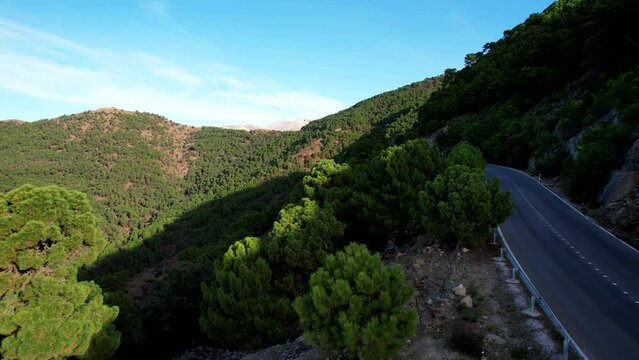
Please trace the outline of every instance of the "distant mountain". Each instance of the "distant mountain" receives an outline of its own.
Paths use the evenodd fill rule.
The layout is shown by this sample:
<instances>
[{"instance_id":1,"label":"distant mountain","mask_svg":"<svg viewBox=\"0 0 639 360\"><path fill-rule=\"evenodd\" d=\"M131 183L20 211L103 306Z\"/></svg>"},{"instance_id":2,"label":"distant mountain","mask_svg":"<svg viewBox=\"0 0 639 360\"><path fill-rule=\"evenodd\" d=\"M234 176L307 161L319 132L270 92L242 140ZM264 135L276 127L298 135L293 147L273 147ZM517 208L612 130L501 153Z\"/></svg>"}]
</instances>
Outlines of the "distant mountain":
<instances>
[{"instance_id":1,"label":"distant mountain","mask_svg":"<svg viewBox=\"0 0 639 360\"><path fill-rule=\"evenodd\" d=\"M0 120L0 123L20 124L26 123L24 122L26 121L15 119L8 119L4 120Z\"/></svg>"},{"instance_id":2,"label":"distant mountain","mask_svg":"<svg viewBox=\"0 0 639 360\"><path fill-rule=\"evenodd\" d=\"M223 128L249 131L252 130L264 130L287 131L295 131L299 130L311 121L307 120L289 121L284 120L267 124L262 126L254 125L229 125L223 126Z\"/></svg>"}]
</instances>

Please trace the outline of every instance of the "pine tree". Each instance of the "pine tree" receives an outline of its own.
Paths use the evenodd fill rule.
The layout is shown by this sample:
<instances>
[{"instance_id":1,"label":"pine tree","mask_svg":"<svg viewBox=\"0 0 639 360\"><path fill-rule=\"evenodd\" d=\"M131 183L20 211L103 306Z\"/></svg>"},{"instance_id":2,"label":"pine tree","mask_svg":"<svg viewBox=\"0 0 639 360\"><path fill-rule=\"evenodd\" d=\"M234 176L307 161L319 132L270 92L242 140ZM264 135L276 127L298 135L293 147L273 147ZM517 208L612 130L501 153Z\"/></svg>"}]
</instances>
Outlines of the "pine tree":
<instances>
[{"instance_id":1,"label":"pine tree","mask_svg":"<svg viewBox=\"0 0 639 360\"><path fill-rule=\"evenodd\" d=\"M448 165L462 165L477 169L483 169L485 165L486 161L484 159L480 149L471 145L471 144L465 141L462 141L454 146L451 150L448 159Z\"/></svg>"},{"instance_id":2,"label":"pine tree","mask_svg":"<svg viewBox=\"0 0 639 360\"><path fill-rule=\"evenodd\" d=\"M101 289L92 282L77 282L78 267L92 263L106 243L97 226L97 221L85 195L54 186L40 187L25 185L6 194L0 194L0 312L4 315L0 318L1 352L5 359L49 359L75 356L81 358L107 358L119 347L120 335L115 329L112 323L118 315L118 308L104 305Z\"/></svg>"},{"instance_id":3,"label":"pine tree","mask_svg":"<svg viewBox=\"0 0 639 360\"><path fill-rule=\"evenodd\" d=\"M306 284L311 273L315 271L323 262L325 258L333 249L333 240L343 234L343 224L337 220L330 209L323 209L314 201L304 197L299 205L290 205L280 211L279 219L274 223L266 245L266 252L269 262L274 266L282 270L282 276L292 275L299 282Z\"/></svg>"},{"instance_id":4,"label":"pine tree","mask_svg":"<svg viewBox=\"0 0 639 360\"><path fill-rule=\"evenodd\" d=\"M421 224L418 217L413 216L418 203L419 192L425 189L427 182L433 179L441 170L441 161L439 151L436 147L430 146L426 140L416 139L401 145L388 148L372 161L365 171L364 180L355 185L357 189L354 200L361 209L363 218L368 222L375 233L384 237L394 231L412 232L420 230Z\"/></svg>"},{"instance_id":5,"label":"pine tree","mask_svg":"<svg viewBox=\"0 0 639 360\"><path fill-rule=\"evenodd\" d=\"M306 196L321 203L326 198L327 192L332 191L336 188L344 185L340 175L342 175L350 169L349 164L340 164L331 159L326 160L320 160L315 164L310 173L303 178L304 191Z\"/></svg>"},{"instance_id":6,"label":"pine tree","mask_svg":"<svg viewBox=\"0 0 639 360\"><path fill-rule=\"evenodd\" d=\"M349 356L367 359L381 359L393 357L401 348L406 339L414 334L416 325L416 314L414 310L405 308L406 304L414 294L414 289L406 283L402 269L398 266L385 266L379 256L370 254L365 245L351 244L344 251L327 257L325 264L312 275L310 281L310 291L305 295L297 298L294 305L307 340L328 352L345 351Z\"/></svg>"},{"instance_id":7,"label":"pine tree","mask_svg":"<svg viewBox=\"0 0 639 360\"><path fill-rule=\"evenodd\" d=\"M259 238L248 237L230 246L222 260L215 261L215 278L210 285L203 283L201 287L203 295L202 314L200 318L200 325L208 337L219 342L222 346L234 348L254 348L286 340L291 333L289 327L295 318L289 299L275 294L271 269L266 261L261 255L261 242Z\"/></svg>"},{"instance_id":8,"label":"pine tree","mask_svg":"<svg viewBox=\"0 0 639 360\"><path fill-rule=\"evenodd\" d=\"M509 194L500 192L497 180L487 181L482 169L472 168L462 165L451 165L441 174L428 184L427 190L420 194L420 202L422 213L422 222L428 231L444 240L459 242L463 245L470 246L477 246L483 243L489 234L490 228L504 221L513 209Z\"/></svg>"}]
</instances>

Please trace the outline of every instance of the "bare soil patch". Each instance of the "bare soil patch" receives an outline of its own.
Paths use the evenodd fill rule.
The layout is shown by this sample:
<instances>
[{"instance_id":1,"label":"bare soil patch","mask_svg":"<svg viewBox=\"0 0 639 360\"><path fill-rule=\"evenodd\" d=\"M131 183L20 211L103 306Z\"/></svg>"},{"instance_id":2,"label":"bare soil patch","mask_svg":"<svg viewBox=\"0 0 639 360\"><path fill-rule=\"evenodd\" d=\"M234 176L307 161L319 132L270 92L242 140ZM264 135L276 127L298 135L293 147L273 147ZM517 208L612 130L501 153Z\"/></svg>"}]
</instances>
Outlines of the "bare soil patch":
<instances>
[{"instance_id":1,"label":"bare soil patch","mask_svg":"<svg viewBox=\"0 0 639 360\"><path fill-rule=\"evenodd\" d=\"M468 251L464 249L456 251L418 241L413 245L396 253L394 261L404 266L407 276L418 291L414 304L420 316L418 335L410 341L397 359L476 359L484 356L489 359L549 359L559 348L559 344L550 324L544 319L531 319L520 312L528 306L526 292L518 285L507 284L504 280L509 278L509 268L503 263L496 263L491 259L499 254L497 247L489 246ZM460 328L473 329L479 336L479 354L471 354L454 346L455 339L459 337ZM473 308L464 309L459 303L464 296L455 295L452 289L461 284L465 289L465 293L472 298Z\"/></svg>"}]
</instances>

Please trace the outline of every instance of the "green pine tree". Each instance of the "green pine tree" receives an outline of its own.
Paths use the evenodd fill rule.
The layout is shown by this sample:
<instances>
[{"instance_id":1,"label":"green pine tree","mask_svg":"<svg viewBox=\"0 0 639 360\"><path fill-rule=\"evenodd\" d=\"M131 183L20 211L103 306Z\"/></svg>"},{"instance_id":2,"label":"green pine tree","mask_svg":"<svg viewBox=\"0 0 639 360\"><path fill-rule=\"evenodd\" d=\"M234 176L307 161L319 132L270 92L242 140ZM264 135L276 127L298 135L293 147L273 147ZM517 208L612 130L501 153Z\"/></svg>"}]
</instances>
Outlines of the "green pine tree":
<instances>
[{"instance_id":1,"label":"green pine tree","mask_svg":"<svg viewBox=\"0 0 639 360\"><path fill-rule=\"evenodd\" d=\"M3 315L0 319L1 354L5 359L49 359L70 357L89 358L105 358L111 356L120 344L120 334L115 329L112 323L118 315L118 308L104 305L101 289L92 282L77 282L78 267L92 263L106 243L97 226L97 220L84 194L54 186L40 187L25 185L6 194L0 194L0 311Z\"/></svg>"},{"instance_id":2,"label":"green pine tree","mask_svg":"<svg viewBox=\"0 0 639 360\"><path fill-rule=\"evenodd\" d=\"M416 139L401 145L391 147L381 153L366 169L363 175L364 180L356 184L355 202L361 210L364 221L369 223L374 233L381 235L387 235L395 231L408 232L419 231L421 226L420 220L412 215L417 207L419 192L425 188L428 181L432 180L441 170L441 161L439 151L436 147L430 146L426 140Z\"/></svg>"},{"instance_id":3,"label":"green pine tree","mask_svg":"<svg viewBox=\"0 0 639 360\"><path fill-rule=\"evenodd\" d=\"M203 303L201 309L200 325L208 337L226 347L237 348L255 348L287 340L291 333L289 326L295 319L289 298L276 295L270 266L261 255L261 242L259 238L248 237L230 246L222 260L215 261L215 279L208 285L202 282Z\"/></svg>"},{"instance_id":4,"label":"green pine tree","mask_svg":"<svg viewBox=\"0 0 639 360\"><path fill-rule=\"evenodd\" d=\"M305 295L297 298L294 304L295 310L299 316L306 340L329 352L343 351L350 356L365 359L383 359L392 357L402 348L406 339L415 333L417 315L414 310L405 308L414 293L414 289L406 283L403 271L399 266L386 266L379 256L371 254L364 245L350 244L344 251L327 257L325 264L312 275L310 281L310 291Z\"/></svg>"},{"instance_id":5,"label":"green pine tree","mask_svg":"<svg viewBox=\"0 0 639 360\"><path fill-rule=\"evenodd\" d=\"M279 218L274 224L265 247L269 262L275 267L281 268L283 276L292 275L300 283L306 284L311 273L315 271L323 262L325 258L333 249L333 240L343 234L343 224L337 220L330 209L323 209L314 201L304 197L299 205L290 205L281 210Z\"/></svg>"},{"instance_id":6,"label":"green pine tree","mask_svg":"<svg viewBox=\"0 0 639 360\"><path fill-rule=\"evenodd\" d=\"M420 195L420 202L422 214L422 223L428 231L444 240L453 241L468 246L478 246L486 240L491 227L503 222L510 214L512 209L512 204L508 193L500 192L497 180L487 181L482 169L472 168L462 165L451 165L441 174L436 177Z\"/></svg>"},{"instance_id":7,"label":"green pine tree","mask_svg":"<svg viewBox=\"0 0 639 360\"><path fill-rule=\"evenodd\" d=\"M451 150L448 157L448 165L462 165L477 169L483 169L485 165L486 161L483 157L481 150L473 146L469 142L463 141L454 146Z\"/></svg>"}]
</instances>

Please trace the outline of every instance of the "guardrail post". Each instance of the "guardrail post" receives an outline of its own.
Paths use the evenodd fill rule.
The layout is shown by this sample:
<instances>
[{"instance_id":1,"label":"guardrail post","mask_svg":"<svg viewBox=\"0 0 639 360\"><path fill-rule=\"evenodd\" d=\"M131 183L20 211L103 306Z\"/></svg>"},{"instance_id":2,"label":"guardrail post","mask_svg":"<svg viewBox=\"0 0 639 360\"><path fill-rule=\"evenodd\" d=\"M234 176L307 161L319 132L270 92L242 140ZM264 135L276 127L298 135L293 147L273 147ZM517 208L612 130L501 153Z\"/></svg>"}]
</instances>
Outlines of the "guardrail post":
<instances>
[{"instance_id":1,"label":"guardrail post","mask_svg":"<svg viewBox=\"0 0 639 360\"><path fill-rule=\"evenodd\" d=\"M497 245L497 241L496 240L498 236L498 234L495 230L494 232L493 230L491 238L491 242L490 245Z\"/></svg>"},{"instance_id":2,"label":"guardrail post","mask_svg":"<svg viewBox=\"0 0 639 360\"><path fill-rule=\"evenodd\" d=\"M513 266L512 270L512 274L510 279L504 280L508 283L510 283L514 284L519 283L519 281L516 277L518 270L517 268Z\"/></svg>"},{"instance_id":3,"label":"guardrail post","mask_svg":"<svg viewBox=\"0 0 639 360\"><path fill-rule=\"evenodd\" d=\"M562 356L563 360L568 360L569 356L569 350L570 340L564 338L563 345L563 351Z\"/></svg>"},{"instance_id":4,"label":"guardrail post","mask_svg":"<svg viewBox=\"0 0 639 360\"><path fill-rule=\"evenodd\" d=\"M539 305L543 311L550 319L564 338L563 345L563 353L560 358L566 360L568 360L571 346L579 359L587 359L587 358L577 343L575 342L545 301L542 299L541 295L532 282L511 251L506 240L498 225L496 231L496 237L499 241L500 245L500 256L492 259L501 263L507 258L512 266L512 277L505 280L508 283L517 283L520 281L516 279L517 272L519 272L521 281L528 289L532 295L530 299L530 306L525 308L522 313L530 316L537 317L542 315L535 308L535 301L539 301ZM557 356L552 357L557 359Z\"/></svg>"},{"instance_id":5,"label":"guardrail post","mask_svg":"<svg viewBox=\"0 0 639 360\"><path fill-rule=\"evenodd\" d=\"M536 318L542 315L540 312L536 310L535 305L536 299L535 301L535 296L531 296L530 299L530 305L528 308L521 311L524 314L530 317Z\"/></svg>"}]
</instances>

